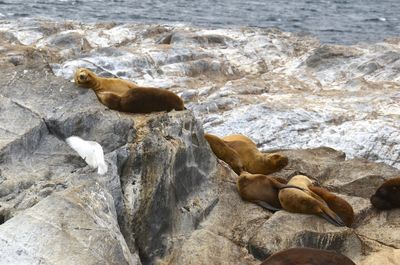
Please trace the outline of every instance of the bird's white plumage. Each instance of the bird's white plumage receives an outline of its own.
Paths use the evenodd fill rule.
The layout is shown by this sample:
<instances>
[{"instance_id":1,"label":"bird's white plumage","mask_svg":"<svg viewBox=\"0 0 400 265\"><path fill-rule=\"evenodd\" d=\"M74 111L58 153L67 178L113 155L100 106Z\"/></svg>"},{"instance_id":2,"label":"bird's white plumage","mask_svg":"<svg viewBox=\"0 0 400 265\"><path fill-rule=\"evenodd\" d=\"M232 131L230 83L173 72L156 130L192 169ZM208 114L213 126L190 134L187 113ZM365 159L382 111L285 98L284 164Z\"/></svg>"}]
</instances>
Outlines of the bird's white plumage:
<instances>
[{"instance_id":1,"label":"bird's white plumage","mask_svg":"<svg viewBox=\"0 0 400 265\"><path fill-rule=\"evenodd\" d=\"M90 167L98 169L98 174L102 175L106 173L108 169L107 165L104 160L104 156L102 146L96 142L84 140L76 136L72 136L66 139L67 144L79 154L85 161Z\"/></svg>"}]
</instances>

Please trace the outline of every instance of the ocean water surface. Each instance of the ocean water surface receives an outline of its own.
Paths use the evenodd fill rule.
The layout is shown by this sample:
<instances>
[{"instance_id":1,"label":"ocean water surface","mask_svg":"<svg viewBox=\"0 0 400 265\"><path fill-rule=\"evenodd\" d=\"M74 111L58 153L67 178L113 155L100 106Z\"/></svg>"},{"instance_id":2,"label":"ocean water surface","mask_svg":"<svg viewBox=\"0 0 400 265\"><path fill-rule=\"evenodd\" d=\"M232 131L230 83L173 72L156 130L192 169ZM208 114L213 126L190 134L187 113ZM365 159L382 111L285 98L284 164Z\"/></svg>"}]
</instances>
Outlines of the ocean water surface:
<instances>
[{"instance_id":1,"label":"ocean water surface","mask_svg":"<svg viewBox=\"0 0 400 265\"><path fill-rule=\"evenodd\" d=\"M181 23L205 27L234 27L239 26L276 27L282 30L304 34L310 34L317 37L324 43L351 44L362 42L377 42L389 37L400 36L400 0L300 0L296 1L284 0L267 1L263 0L220 0L216 1L208 0L197 1L189 0L172 0L168 1L154 0L117 0L111 1L89 0L60 0L56 1L46 0L0 0L0 19L41 18L48 18L62 20L75 20L85 22L102 22L159 23L166 24Z\"/></svg>"}]
</instances>

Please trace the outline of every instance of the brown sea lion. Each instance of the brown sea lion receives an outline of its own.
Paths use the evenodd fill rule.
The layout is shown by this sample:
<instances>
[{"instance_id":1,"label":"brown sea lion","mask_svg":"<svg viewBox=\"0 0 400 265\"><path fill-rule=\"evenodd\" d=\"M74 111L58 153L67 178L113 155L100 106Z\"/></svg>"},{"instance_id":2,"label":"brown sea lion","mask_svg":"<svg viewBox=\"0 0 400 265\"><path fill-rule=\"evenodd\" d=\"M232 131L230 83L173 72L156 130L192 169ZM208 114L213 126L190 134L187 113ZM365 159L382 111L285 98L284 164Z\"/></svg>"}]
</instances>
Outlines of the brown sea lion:
<instances>
[{"instance_id":1,"label":"brown sea lion","mask_svg":"<svg viewBox=\"0 0 400 265\"><path fill-rule=\"evenodd\" d=\"M254 174L262 174L267 175L280 170L285 167L288 163L288 157L280 155L275 153L271 154L267 154L261 153L258 149L256 145L252 140L247 137L243 135L238 134L236 135L232 135L226 136L222 138L226 143L238 153L241 159L246 170L247 171Z\"/></svg>"},{"instance_id":2,"label":"brown sea lion","mask_svg":"<svg viewBox=\"0 0 400 265\"><path fill-rule=\"evenodd\" d=\"M89 88L96 92L96 91L103 92L107 91L112 92L117 95L121 96L129 90L136 87L137 89L138 85L130 81L122 79L116 78L105 78L97 76L96 74L88 69L84 68L80 68L76 70L74 77L75 83L80 86L85 88Z\"/></svg>"},{"instance_id":3,"label":"brown sea lion","mask_svg":"<svg viewBox=\"0 0 400 265\"><path fill-rule=\"evenodd\" d=\"M260 174L253 174L243 171L240 175L237 181L237 188L240 196L244 200L255 203L269 210L273 211L277 211L282 209L278 196L280 190L285 188L289 188L302 189L298 187L291 185L286 185L284 179L274 177Z\"/></svg>"},{"instance_id":4,"label":"brown sea lion","mask_svg":"<svg viewBox=\"0 0 400 265\"><path fill-rule=\"evenodd\" d=\"M204 136L207 141L209 144L213 152L217 157L225 162L232 168L235 173L239 175L243 170L243 165L241 160L237 152L226 144L222 139L214 135L205 133Z\"/></svg>"},{"instance_id":5,"label":"brown sea lion","mask_svg":"<svg viewBox=\"0 0 400 265\"><path fill-rule=\"evenodd\" d=\"M375 194L371 196L370 200L371 202L374 207L382 210L386 210L396 208L400 208L400 177L395 177L397 178L393 178L386 181L376 190Z\"/></svg>"},{"instance_id":6,"label":"brown sea lion","mask_svg":"<svg viewBox=\"0 0 400 265\"><path fill-rule=\"evenodd\" d=\"M272 255L262 262L260 265L356 265L352 260L345 256L337 252L319 249L302 247L303 248L292 248L278 252Z\"/></svg>"},{"instance_id":7,"label":"brown sea lion","mask_svg":"<svg viewBox=\"0 0 400 265\"><path fill-rule=\"evenodd\" d=\"M136 84L126 80L115 78L105 78L99 77L88 69L80 68L75 72L75 83L81 87L90 88L94 91L99 101L104 105L114 110L133 113L147 113L159 111L184 110L184 105L182 99L172 92L163 89L147 87L139 87Z\"/></svg>"},{"instance_id":8,"label":"brown sea lion","mask_svg":"<svg viewBox=\"0 0 400 265\"><path fill-rule=\"evenodd\" d=\"M312 192L308 187L312 185L312 181L308 177L301 175L296 175L290 179L287 185L291 185L303 188L303 190L288 188L280 190L278 197L283 209L289 212L298 213L310 214L314 214L320 216L324 218L329 222L335 225L340 226L345 226L345 225L339 216L329 208L326 202L320 197L316 194Z\"/></svg>"},{"instance_id":9,"label":"brown sea lion","mask_svg":"<svg viewBox=\"0 0 400 265\"><path fill-rule=\"evenodd\" d=\"M326 189L321 187L313 186L309 186L309 189L316 194L322 198L327 204L329 208L339 216L346 225L346 226L351 227L354 221L354 212L352 206L345 200L337 196Z\"/></svg>"}]
</instances>

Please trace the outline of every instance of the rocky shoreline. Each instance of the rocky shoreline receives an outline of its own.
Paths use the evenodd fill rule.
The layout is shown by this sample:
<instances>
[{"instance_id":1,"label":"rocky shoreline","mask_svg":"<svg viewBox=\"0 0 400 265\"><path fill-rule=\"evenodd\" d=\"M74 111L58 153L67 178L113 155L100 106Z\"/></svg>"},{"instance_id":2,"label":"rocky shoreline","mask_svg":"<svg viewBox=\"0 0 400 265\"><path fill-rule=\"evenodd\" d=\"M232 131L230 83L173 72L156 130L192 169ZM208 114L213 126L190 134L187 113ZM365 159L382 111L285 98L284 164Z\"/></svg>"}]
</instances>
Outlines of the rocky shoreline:
<instances>
[{"instance_id":1,"label":"rocky shoreline","mask_svg":"<svg viewBox=\"0 0 400 265\"><path fill-rule=\"evenodd\" d=\"M216 30L164 25L88 24L36 20L29 22L0 21L0 102L0 242L0 264L177 264L257 264L276 251L295 246L307 246L340 251L358 264L391 264L400 258L399 210L379 212L371 208L368 198L385 179L400 175L400 148L398 91L400 47L397 38L382 43L353 46L320 45L316 39L278 31L249 28ZM276 149L289 157L289 165L276 175L287 179L296 170L314 177L319 183L349 201L355 210L356 220L352 228L337 228L317 217L291 214L281 211L273 214L255 205L242 201L236 191L235 182L236 176L226 164L216 159L203 137L204 131L219 135L242 133L254 139L263 151ZM105 76L116 75L142 84L166 88L179 94L185 101L188 111L140 115L129 115L112 111L98 103L93 92L77 88L70 80L76 66L87 67ZM103 146L110 171L104 176L96 175L65 143L64 138L74 135L99 142Z\"/></svg>"}]
</instances>

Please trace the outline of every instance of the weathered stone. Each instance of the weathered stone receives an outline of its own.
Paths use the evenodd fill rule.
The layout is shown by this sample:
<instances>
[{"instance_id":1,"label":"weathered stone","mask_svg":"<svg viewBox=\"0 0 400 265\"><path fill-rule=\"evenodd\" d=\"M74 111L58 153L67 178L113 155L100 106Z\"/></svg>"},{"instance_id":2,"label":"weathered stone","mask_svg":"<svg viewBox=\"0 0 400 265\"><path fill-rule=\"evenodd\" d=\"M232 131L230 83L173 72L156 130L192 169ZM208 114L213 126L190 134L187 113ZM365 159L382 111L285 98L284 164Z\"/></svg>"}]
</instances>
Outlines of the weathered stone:
<instances>
[{"instance_id":1,"label":"weathered stone","mask_svg":"<svg viewBox=\"0 0 400 265\"><path fill-rule=\"evenodd\" d=\"M6 264L103 264L138 264L131 255L120 231L116 219L116 214L112 197L98 184L93 182L86 185L78 186L48 197L29 209L9 220L0 226L0 264Z\"/></svg>"},{"instance_id":2,"label":"weathered stone","mask_svg":"<svg viewBox=\"0 0 400 265\"><path fill-rule=\"evenodd\" d=\"M134 234L142 261L146 264L151 263L157 257L166 255L171 243L179 230L179 236L183 236L196 229L198 225L210 212L218 200L216 190L213 186L216 172L216 161L214 156L209 152L209 148L203 136L201 125L188 112L172 112L167 114L156 114L149 116L134 118L138 137L130 147L130 156L122 173L121 179L123 192L125 196L125 203L126 211L124 217L125 222L123 228L126 234Z\"/></svg>"},{"instance_id":3,"label":"weathered stone","mask_svg":"<svg viewBox=\"0 0 400 265\"><path fill-rule=\"evenodd\" d=\"M182 26L136 25L108 23L87 25L70 22L59 23L51 21L0 22L0 87L0 244L2 250L0 264L20 263L31 264L94 264L256 264L272 253L295 245L337 250L357 262L372 263L379 259L390 264L396 257L400 239L396 232L400 218L397 211L378 212L371 208L369 197L384 180L400 175L398 119L400 115L398 85L400 60L398 43L394 40L382 43L345 46L320 45L317 40L272 29L243 28L239 29L204 29ZM264 152L276 151L289 157L289 166L274 175L287 179L295 173L303 173L350 203L354 207L355 223L351 228L337 228L317 216L292 214L283 211L271 213L254 204L242 201L236 190L236 176L225 163L216 159L203 137L203 125L206 132L222 135L240 133L250 136ZM188 111L139 115L114 112L100 104L92 91L76 87L70 80L77 67L87 67L104 76L121 76L143 85L165 88L183 96ZM72 135L99 142L103 146L109 170L104 176L98 176L63 140Z\"/></svg>"},{"instance_id":4,"label":"weathered stone","mask_svg":"<svg viewBox=\"0 0 400 265\"><path fill-rule=\"evenodd\" d=\"M377 264L384 265L396 265L399 263L400 257L400 250L396 249L390 249L388 250L383 250L378 252L372 253L366 258L359 263L361 265L373 265Z\"/></svg>"},{"instance_id":5,"label":"weathered stone","mask_svg":"<svg viewBox=\"0 0 400 265\"><path fill-rule=\"evenodd\" d=\"M361 225L357 228L357 232L360 236L362 238L373 240L383 245L391 247L399 250L400 242L399 224L400 210L396 210L379 212L375 211L370 215L365 218L361 223Z\"/></svg>"},{"instance_id":6,"label":"weathered stone","mask_svg":"<svg viewBox=\"0 0 400 265\"><path fill-rule=\"evenodd\" d=\"M168 259L169 264L184 264L201 265L214 264L229 265L233 264L254 265L261 263L249 255L246 248L237 245L222 236L203 229L195 231L176 255ZM159 263L163 265L163 262Z\"/></svg>"}]
</instances>

